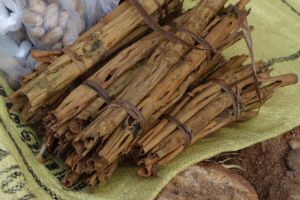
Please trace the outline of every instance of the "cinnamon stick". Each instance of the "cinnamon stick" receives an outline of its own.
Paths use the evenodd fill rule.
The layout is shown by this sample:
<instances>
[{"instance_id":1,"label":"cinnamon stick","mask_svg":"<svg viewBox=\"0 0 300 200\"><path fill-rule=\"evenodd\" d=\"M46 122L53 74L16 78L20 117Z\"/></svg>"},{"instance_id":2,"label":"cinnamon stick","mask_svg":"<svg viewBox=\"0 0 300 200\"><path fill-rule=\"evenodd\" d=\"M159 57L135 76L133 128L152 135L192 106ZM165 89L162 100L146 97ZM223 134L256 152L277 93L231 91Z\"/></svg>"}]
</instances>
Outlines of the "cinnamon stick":
<instances>
[{"instance_id":1,"label":"cinnamon stick","mask_svg":"<svg viewBox=\"0 0 300 200\"><path fill-rule=\"evenodd\" d=\"M47 70L39 75L10 96L11 100L21 108L29 101L30 111L35 111L45 103L49 97L62 90L69 85L85 71L91 68L95 64L105 57L109 51L113 48L125 37L139 25L144 20L128 1L124 1L120 6L104 17L102 21L97 24L81 36L75 44L68 48L68 53L65 53L59 57L51 64L47 68ZM158 5L152 1L140 0L140 2L147 10L151 14L158 10ZM164 5L165 0L158 0L160 5Z\"/></svg>"},{"instance_id":2,"label":"cinnamon stick","mask_svg":"<svg viewBox=\"0 0 300 200\"><path fill-rule=\"evenodd\" d=\"M186 126L190 128L192 133L192 138L191 142L192 144L216 130L236 120L234 117L232 109L230 109L230 105L232 105L232 98L226 93L221 94L208 104L195 115L186 122ZM143 150L144 156L137 160L138 164L145 166L139 170L139 174L145 176L153 175L153 169L163 165L167 163L184 150L184 144L183 133L173 128L165 138L155 145L152 145L148 151ZM243 88L249 85L254 85L252 76L245 80L242 80L231 87L241 89L239 94L242 111L242 121L256 116L257 112L253 111L261 106L259 99L256 94L255 88L245 93L243 92ZM296 75L291 74L274 77L270 77L268 72L262 72L258 75L260 83L268 84L261 87L261 96L264 100L264 102L271 96L275 89L286 86L290 84L295 84L297 81ZM164 128L160 128L160 133L164 135L164 130L168 130L167 126ZM262 76L266 78L261 79ZM143 148L147 146L144 145Z\"/></svg>"},{"instance_id":3,"label":"cinnamon stick","mask_svg":"<svg viewBox=\"0 0 300 200\"><path fill-rule=\"evenodd\" d=\"M141 111L143 115L150 124L156 121L164 112L178 101L185 92L190 84L194 81L196 76L200 77L207 72L210 67L215 65L207 65L201 66L201 64L207 57L206 51L200 51L196 49L187 54L185 59L176 67L162 80L158 86L153 89L146 99L144 99L138 107ZM115 160L121 155L129 151L130 145L135 141L136 129L134 124L128 126L123 129L117 129L108 140L98 154L101 159L95 162L99 162L110 163ZM213 28L206 37L206 39L214 49L218 49L218 44L222 44L225 39L229 36L234 29L237 22L237 20L234 15L228 14L224 19ZM191 73L200 65L199 70L196 70L196 75ZM101 166L104 167L103 163Z\"/></svg>"},{"instance_id":4,"label":"cinnamon stick","mask_svg":"<svg viewBox=\"0 0 300 200\"><path fill-rule=\"evenodd\" d=\"M176 44L172 42L165 42L158 47L149 59L147 63L147 67L126 89L117 98L128 101L133 105L137 105L158 82L173 68L175 64L179 62L181 57L189 51L189 48L180 44ZM126 117L127 113L115 108L109 108L104 111L81 133L73 140L73 145L79 155L84 156L100 141L102 137L108 134L111 134ZM225 4L225 0L217 0L219 1L210 2L206 1L202 4L198 4L191 12L184 26L188 29L196 34L201 35L202 32L214 16ZM196 41L191 37L185 33L177 32L176 36L190 43L194 43ZM89 142L85 142L86 138L90 138Z\"/></svg>"},{"instance_id":5,"label":"cinnamon stick","mask_svg":"<svg viewBox=\"0 0 300 200\"><path fill-rule=\"evenodd\" d=\"M110 86L125 72L136 65L140 61L150 56L150 55L159 44L165 41L164 37L155 32L151 33L122 51L115 57L94 74L89 78L101 82L101 88L106 89ZM88 88L84 85L82 85L77 88L73 90L71 94L61 103L59 107L50 114L51 116L48 116L48 121L50 117L52 117L51 121L57 125L55 126L59 126L67 121L71 119L79 113L92 102L98 97L96 93L92 88ZM176 19L177 23L184 19L185 15L184 15ZM167 30L170 30L170 27L166 27Z\"/></svg>"}]
</instances>

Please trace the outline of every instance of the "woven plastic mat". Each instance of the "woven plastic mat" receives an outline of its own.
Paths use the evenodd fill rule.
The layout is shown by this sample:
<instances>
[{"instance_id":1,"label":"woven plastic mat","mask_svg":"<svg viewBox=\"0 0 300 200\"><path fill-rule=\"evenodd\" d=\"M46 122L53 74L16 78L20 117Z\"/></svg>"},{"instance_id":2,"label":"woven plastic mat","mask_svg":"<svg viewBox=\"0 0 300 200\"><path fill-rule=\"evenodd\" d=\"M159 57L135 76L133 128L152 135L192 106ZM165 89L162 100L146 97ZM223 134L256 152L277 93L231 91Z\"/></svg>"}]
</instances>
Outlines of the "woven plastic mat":
<instances>
[{"instance_id":1,"label":"woven plastic mat","mask_svg":"<svg viewBox=\"0 0 300 200\"><path fill-rule=\"evenodd\" d=\"M22 200L37 199L50 199L57 200L61 199L110 200L153 200L161 189L180 171L193 164L223 152L238 150L259 142L275 137L295 127L300 125L300 84L282 89L276 92L273 99L261 109L260 116L248 122L234 125L225 128L205 138L189 148L177 158L161 170L158 177L152 178L144 178L136 176L136 168L131 166L121 166L106 185L102 186L96 191L91 192L81 184L76 185L72 190L66 190L60 186L59 181L65 173L58 160L49 160L45 165L39 164L35 158L40 146L33 129L22 123L17 114L10 111L11 104L6 97L11 91L4 81L0 79L0 195L0 199L18 199ZM250 21L255 27L253 34L255 52L258 59L262 58L267 61L270 66L274 67L274 74L293 73L300 75L300 0L252 0L251 6L252 10ZM228 50L225 54L228 56L247 52L243 40L234 47ZM188 8L198 1L185 1Z\"/></svg>"}]
</instances>

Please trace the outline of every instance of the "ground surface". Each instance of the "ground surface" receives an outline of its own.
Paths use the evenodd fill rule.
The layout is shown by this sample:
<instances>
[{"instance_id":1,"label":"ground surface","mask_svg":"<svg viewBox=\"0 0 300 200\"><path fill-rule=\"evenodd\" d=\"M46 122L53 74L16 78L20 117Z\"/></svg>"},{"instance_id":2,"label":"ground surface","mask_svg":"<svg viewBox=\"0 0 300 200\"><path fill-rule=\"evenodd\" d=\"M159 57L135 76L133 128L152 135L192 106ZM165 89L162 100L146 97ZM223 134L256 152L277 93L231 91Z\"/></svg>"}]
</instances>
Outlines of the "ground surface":
<instances>
[{"instance_id":1,"label":"ground surface","mask_svg":"<svg viewBox=\"0 0 300 200\"><path fill-rule=\"evenodd\" d=\"M283 135L265 142L255 145L237 152L226 153L213 158L210 162L200 163L187 169L176 176L162 191L158 196L156 200L180 200L203 199L218 200L236 199L283 200L300 200L300 150L295 150L299 147L300 141L300 128L297 128ZM224 166L230 169L225 169Z\"/></svg>"}]
</instances>

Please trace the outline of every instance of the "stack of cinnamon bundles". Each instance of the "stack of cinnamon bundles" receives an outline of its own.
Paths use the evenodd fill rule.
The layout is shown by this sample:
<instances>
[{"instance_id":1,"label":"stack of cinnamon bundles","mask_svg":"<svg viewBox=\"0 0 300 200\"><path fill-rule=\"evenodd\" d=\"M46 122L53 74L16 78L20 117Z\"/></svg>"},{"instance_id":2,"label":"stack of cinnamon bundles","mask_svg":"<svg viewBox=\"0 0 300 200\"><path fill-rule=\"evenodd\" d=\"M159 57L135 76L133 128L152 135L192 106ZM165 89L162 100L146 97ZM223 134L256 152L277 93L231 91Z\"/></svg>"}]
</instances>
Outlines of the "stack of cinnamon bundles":
<instances>
[{"instance_id":1,"label":"stack of cinnamon bundles","mask_svg":"<svg viewBox=\"0 0 300 200\"><path fill-rule=\"evenodd\" d=\"M297 83L297 76L293 74L271 76L271 69L263 61L254 59L251 32L253 28L248 25L247 16L251 13L245 8L249 0L241 0L235 5L225 5L226 0L202 0L191 10L181 13L181 0L127 0L100 22L85 33L70 47L57 51L33 51L31 56L41 63L37 70L23 78L22 87L10 96L14 105L13 109L19 111L24 121L40 124L40 130L43 135L43 145L37 159L44 161L46 154L58 155L65 163L68 172L61 183L67 188L80 181L92 186L104 183L109 178L124 159L131 159L139 166L138 174L142 176L155 176L160 168L168 163L189 146L211 133L231 123L245 121L257 116L262 105L271 98L275 90ZM224 58L222 51L230 47L241 39L245 39L250 55L236 55L229 59Z\"/></svg>"}]
</instances>

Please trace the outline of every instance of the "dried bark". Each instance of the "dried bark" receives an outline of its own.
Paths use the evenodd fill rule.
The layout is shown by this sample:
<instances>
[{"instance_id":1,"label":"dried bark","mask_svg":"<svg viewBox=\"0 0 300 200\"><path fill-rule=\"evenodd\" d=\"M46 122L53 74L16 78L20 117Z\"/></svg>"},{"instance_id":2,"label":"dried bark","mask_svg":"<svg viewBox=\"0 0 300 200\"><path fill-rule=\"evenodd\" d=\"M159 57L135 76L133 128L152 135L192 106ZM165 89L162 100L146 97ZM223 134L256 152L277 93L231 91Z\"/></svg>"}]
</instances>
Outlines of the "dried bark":
<instances>
[{"instance_id":1,"label":"dried bark","mask_svg":"<svg viewBox=\"0 0 300 200\"><path fill-rule=\"evenodd\" d=\"M127 101L136 106L159 82L180 60L180 58L188 52L189 48L180 44L176 44L172 42L164 42L159 46L148 60L146 69L116 98ZM104 111L82 132L73 140L73 145L79 155L84 156L105 136L111 134L126 117L128 113L115 108L109 108ZM184 26L196 34L201 35L201 34L217 12L224 6L225 0L217 0L219 1L209 2L206 1L202 4L200 4L191 11L191 13ZM192 37L184 33L178 32L176 36L190 43L194 43L195 42Z\"/></svg>"},{"instance_id":2,"label":"dried bark","mask_svg":"<svg viewBox=\"0 0 300 200\"><path fill-rule=\"evenodd\" d=\"M125 1L116 9L105 17L104 17L102 21L97 24L79 38L75 44L68 48L72 53L72 57L75 57L77 61L71 58L70 54L65 53L53 61L47 69L10 96L13 103L18 105L17 107L22 109L23 106L28 103L30 107L29 111L31 112L36 110L42 106L46 102L48 98L67 87L86 70L91 68L95 64L111 53L110 50L114 48L118 43L120 41L141 24L143 19L134 7L127 1ZM140 2L147 10L152 15L159 7L152 1L141 0ZM166 2L163 0L158 0L159 4L162 5Z\"/></svg>"},{"instance_id":3,"label":"dried bark","mask_svg":"<svg viewBox=\"0 0 300 200\"><path fill-rule=\"evenodd\" d=\"M97 80L100 84L103 89L108 89L113 83L117 81L120 76L128 70L135 67L137 64L151 55L156 47L161 43L167 39L157 33L150 33L150 34L141 39L128 47L122 51L115 57L89 78L89 80ZM63 124L67 121L77 116L80 112L84 112L84 110L87 110L86 114L82 114L86 117L92 117L91 115L97 115L97 110L105 103L101 97L97 98L96 92L92 89L84 85L80 85L80 86L73 90L65 99L59 106L58 108L51 112L44 123L47 128L51 123L51 129L54 130ZM181 23L185 19L188 13L187 13L175 19L176 23ZM95 113L91 113L91 108L95 110ZM165 26L166 30L170 30L170 27L166 27ZM85 115L89 112L90 116Z\"/></svg>"},{"instance_id":4,"label":"dried bark","mask_svg":"<svg viewBox=\"0 0 300 200\"><path fill-rule=\"evenodd\" d=\"M186 91L189 85L195 81L198 78L202 76L214 66L217 62L212 61L213 64L208 64L200 65L208 58L205 50L193 50L187 54L185 59L176 66L151 92L142 102L138 107L141 111L143 115L150 124L156 121L161 115L178 101ZM98 165L97 168L104 167L108 164L119 158L122 154L126 154L130 149L131 144L135 141L136 128L133 124L121 129L121 127L116 130L98 153L99 154L90 159ZM211 44L214 49L218 49L226 38L230 36L236 26L237 20L233 15L229 14L210 31L206 37L206 40ZM191 73L195 70L195 74Z\"/></svg>"},{"instance_id":5,"label":"dried bark","mask_svg":"<svg viewBox=\"0 0 300 200\"><path fill-rule=\"evenodd\" d=\"M233 122L249 120L258 114L258 110L272 95L277 88L296 83L298 79L293 74L271 77L269 68L261 61L253 62L249 65L243 65L249 56L242 55L233 57L227 62L220 52L244 37L249 48L251 61L254 60L250 31L254 28L248 26L245 6L250 0L241 0L235 6L223 7L227 0L217 0L213 1L203 0L193 9L162 28L152 23L148 16L144 13L144 9L158 21L161 8L158 4L168 6L171 12L176 12L180 0L161 0L153 1L139 0L140 4L134 0L124 3L78 39L70 48L59 51L33 51L32 56L41 63L37 70L23 78L23 86L11 96L15 109L21 111L22 118L31 122L42 121L44 133L43 145L37 159L43 161L43 153L47 151L62 157L67 168L67 173L61 183L68 188L80 180L93 187L106 181L113 173L124 157L131 157L140 167L138 173L143 176L155 175L159 167L167 164L187 147L213 132ZM86 81L96 81L96 86L87 85L82 79L89 76ZM104 90L110 98L102 97L100 89ZM93 67L98 61L103 61L100 65ZM156 31L148 34L150 27ZM166 11L161 16L166 18ZM86 71L85 77L80 77ZM49 115L43 117L50 110Z\"/></svg>"},{"instance_id":6,"label":"dried bark","mask_svg":"<svg viewBox=\"0 0 300 200\"><path fill-rule=\"evenodd\" d=\"M159 134L164 135L159 139L154 139L146 145L140 142L140 146L141 150L134 152L138 164L143 166L139 171L139 175L146 176L152 175L156 172L153 169L166 164L184 150L185 141L184 134L173 125L172 122L168 122L164 127L159 129ZM182 121L191 131L192 135L191 145L192 144L209 134L230 123L236 121L233 111L230 107L234 104L232 98L227 92L223 92L216 96L212 101L206 102L204 107L191 117L184 116L180 117L181 110L175 117ZM250 74L246 79L242 79L231 86L238 94L239 99L241 106L241 120L247 120L252 118L257 115L256 109L260 108L262 104L271 97L275 89L297 83L296 75L290 74L274 77L270 77L269 70L263 71L262 70L259 75L259 80L262 85L260 91L263 102L260 102L255 90L253 80ZM198 96L205 94L205 89ZM249 87L252 89L248 91ZM153 142L155 144L149 144Z\"/></svg>"},{"instance_id":7,"label":"dried bark","mask_svg":"<svg viewBox=\"0 0 300 200\"><path fill-rule=\"evenodd\" d=\"M97 80L100 84L103 89L107 89L109 87L124 73L130 69L135 67L138 63L149 56L153 51L164 39L164 38L156 33L151 33L129 47L122 51L115 57L89 78L91 80ZM54 124L58 127L78 114L95 100L97 99L97 95L96 91L89 87L83 84L72 91L64 100L59 106L59 107L50 113L50 115L44 123L46 124Z\"/></svg>"}]
</instances>

